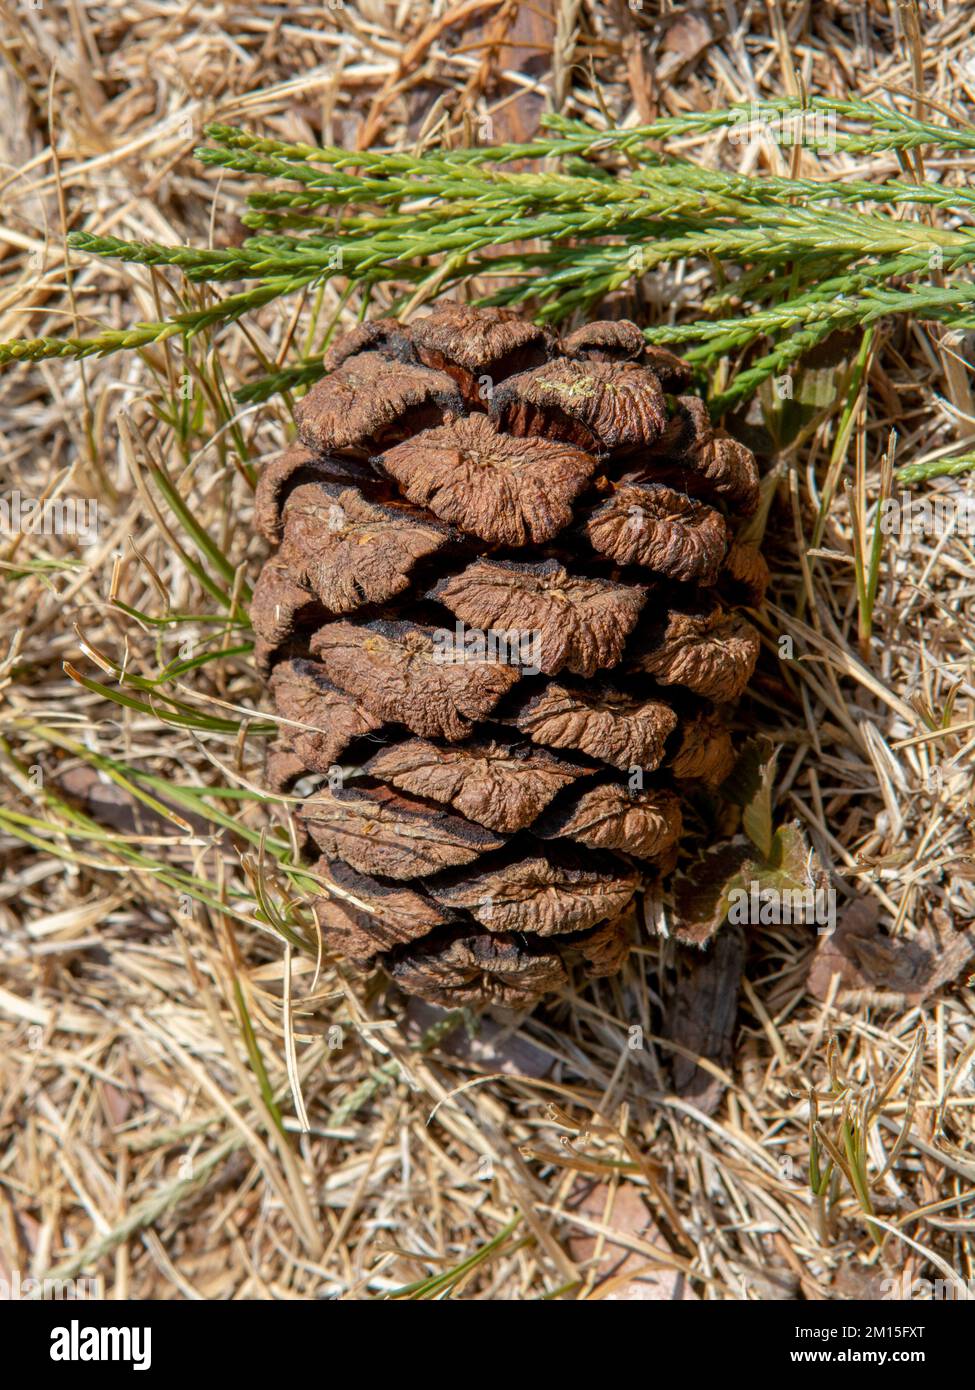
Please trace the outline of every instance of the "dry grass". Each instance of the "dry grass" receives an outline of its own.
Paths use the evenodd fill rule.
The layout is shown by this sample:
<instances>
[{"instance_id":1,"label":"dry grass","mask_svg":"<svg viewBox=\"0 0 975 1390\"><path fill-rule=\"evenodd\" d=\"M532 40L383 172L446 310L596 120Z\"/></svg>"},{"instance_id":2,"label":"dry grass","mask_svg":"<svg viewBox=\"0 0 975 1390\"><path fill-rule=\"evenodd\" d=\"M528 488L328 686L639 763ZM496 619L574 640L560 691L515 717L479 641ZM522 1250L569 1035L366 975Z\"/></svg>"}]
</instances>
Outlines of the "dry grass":
<instances>
[{"instance_id":1,"label":"dry grass","mask_svg":"<svg viewBox=\"0 0 975 1390\"><path fill-rule=\"evenodd\" d=\"M0 379L2 492L99 498L99 539L86 548L61 535L4 537L0 697L3 798L0 825L0 1277L97 1277L113 1298L298 1298L450 1295L465 1298L864 1298L886 1278L975 1279L975 1000L959 945L973 921L974 552L966 536L885 540L870 631L856 576L893 428L899 464L967 444L975 431L966 343L941 344L924 324L876 332L861 389L826 408L780 456L766 657L748 713L780 748L776 816L801 818L844 901L877 913L894 947L920 943L955 965L950 978L913 991L873 953L864 989L815 997L806 980L817 937L808 927L750 928L733 1056L709 1069L724 1085L712 1115L675 1090L672 1004L679 953L665 936L669 904L655 902L627 973L520 1019L487 1019L446 1036L434 1013L284 941L258 912L265 891L285 919L290 892L260 840L287 812L248 792L260 779L262 690L225 615L255 576L261 549L250 533L252 469L282 446L289 420L281 402L238 412L229 394L265 357L279 361L341 309L332 285L319 305L275 306L183 357L172 343L132 358L9 370ZM512 69L518 47L484 46L499 5L359 2L330 10L319 5L9 4L0 9L0 339L154 318L182 292L176 280L64 256L64 225L164 241L233 238L235 196L188 157L205 120L238 121L288 139L393 144L443 136L490 111L503 131L515 95L552 92L569 115L609 112L619 122L796 89L835 95L898 92L975 119L972 10L960 5L702 4L691 27L670 4L627 7L561 0L553 54L533 78ZM809 1190L810 1086L827 1095L831 1068L839 1089L819 1104L824 1136L869 1177L873 1223L845 1180L828 1212ZM809 176L897 174L896 159L864 162L713 144L696 155ZM642 286L647 322L696 298L701 270ZM178 693L199 726L131 677L154 681L169 661L225 652L181 674ZM194 551L164 495L167 478L227 562ZM830 459L839 478L817 547L810 550ZM173 788L237 788L237 798L173 803ZM143 707L119 708L90 683L117 691L122 670ZM194 408L167 415L187 380ZM793 638L795 660L779 662L780 637ZM133 783L121 766L160 780Z\"/></svg>"}]
</instances>

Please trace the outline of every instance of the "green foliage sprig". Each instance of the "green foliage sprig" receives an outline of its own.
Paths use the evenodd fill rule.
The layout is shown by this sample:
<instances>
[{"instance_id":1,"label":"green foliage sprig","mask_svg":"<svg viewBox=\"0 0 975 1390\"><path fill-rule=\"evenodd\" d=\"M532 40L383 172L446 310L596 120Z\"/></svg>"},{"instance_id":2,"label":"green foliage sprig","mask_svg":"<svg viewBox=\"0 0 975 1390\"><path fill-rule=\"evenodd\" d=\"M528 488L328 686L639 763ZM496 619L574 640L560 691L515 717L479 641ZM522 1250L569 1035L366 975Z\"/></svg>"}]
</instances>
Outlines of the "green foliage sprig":
<instances>
[{"instance_id":1,"label":"green foliage sprig","mask_svg":"<svg viewBox=\"0 0 975 1390\"><path fill-rule=\"evenodd\" d=\"M677 261L706 262L714 271L715 291L702 307L709 317L647 329L648 340L677 345L703 370L731 358L729 383L713 402L716 413L735 405L836 330L864 327L883 317L918 315L961 331L975 328L975 228L969 226L975 195L943 160L937 181L923 177L917 150L970 154L975 148L975 129L914 118L876 102L783 100L667 118L630 130L598 130L560 117L548 117L546 134L526 145L412 152L354 151L281 142L220 124L206 129L211 143L196 153L204 164L246 175L252 182L242 220L251 235L229 249L164 246L75 231L68 240L76 250L148 266L178 268L192 285L244 284L223 299L211 292L166 320L80 338L48 337L0 344L0 363L105 354L220 327L273 300L340 280L361 290L364 313L374 286L385 284L398 312L478 276L487 290L481 302L527 307L541 320L559 322L636 279ZM723 130L739 138L748 121L756 127L793 121L805 147L865 154L895 151L906 177L876 182L752 177L705 167L667 151L668 140ZM323 341L315 352L242 388L237 399L250 402L309 384L322 374ZM948 225L934 225L929 209L947 214Z\"/></svg>"}]
</instances>

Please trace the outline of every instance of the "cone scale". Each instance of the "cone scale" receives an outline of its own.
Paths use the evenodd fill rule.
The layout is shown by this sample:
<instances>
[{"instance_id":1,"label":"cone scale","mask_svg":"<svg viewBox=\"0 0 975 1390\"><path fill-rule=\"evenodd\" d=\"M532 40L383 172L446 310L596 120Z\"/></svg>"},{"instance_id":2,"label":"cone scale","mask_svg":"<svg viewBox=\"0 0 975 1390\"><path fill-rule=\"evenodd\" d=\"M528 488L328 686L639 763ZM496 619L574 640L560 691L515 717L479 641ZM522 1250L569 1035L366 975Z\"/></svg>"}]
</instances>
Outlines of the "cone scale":
<instances>
[{"instance_id":1,"label":"cone scale","mask_svg":"<svg viewBox=\"0 0 975 1390\"><path fill-rule=\"evenodd\" d=\"M389 319L363 324L331 348L329 370L298 407L299 442L265 468L257 488L256 523L273 548L257 582L251 612L260 662L281 724L265 768L270 789L298 793L297 824L327 889L313 904L326 948L365 968L381 965L406 991L448 1008L493 1003L521 1009L581 978L615 974L630 949L635 901L644 883L674 867L684 798L725 779L734 758L721 707L740 696L753 671L760 640L739 606L760 604L767 575L759 553L734 541L735 528L758 507L758 473L750 451L712 426L681 360L647 345L629 321L593 322L563 338L509 313L447 303L407 327Z\"/></svg>"}]
</instances>

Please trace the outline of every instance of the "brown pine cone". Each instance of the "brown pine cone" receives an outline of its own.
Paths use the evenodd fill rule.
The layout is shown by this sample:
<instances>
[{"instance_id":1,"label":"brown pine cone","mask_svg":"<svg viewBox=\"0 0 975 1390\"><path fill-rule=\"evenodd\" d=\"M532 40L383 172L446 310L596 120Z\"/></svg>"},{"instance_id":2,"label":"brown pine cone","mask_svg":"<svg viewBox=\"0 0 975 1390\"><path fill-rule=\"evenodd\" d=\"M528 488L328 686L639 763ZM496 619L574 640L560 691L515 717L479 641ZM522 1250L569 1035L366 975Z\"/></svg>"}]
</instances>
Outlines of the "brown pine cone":
<instances>
[{"instance_id":1,"label":"brown pine cone","mask_svg":"<svg viewBox=\"0 0 975 1390\"><path fill-rule=\"evenodd\" d=\"M767 572L755 547L734 545L731 520L754 513L760 498L755 460L747 449L711 425L703 402L687 394L688 368L625 321L591 323L563 338L508 313L447 303L408 327L387 319L359 326L328 353L329 374L311 389L298 409L299 442L264 470L257 493L256 522L275 549L258 579L250 614L282 731L268 758L267 783L278 791L300 786L299 825L320 856L315 867L331 887L313 904L327 947L364 966L380 964L408 991L445 1006L493 1002L522 1008L567 984L569 967L595 977L618 971L629 948L634 898L649 875L672 867L687 789L720 784L733 763L731 741L717 706L741 695L756 662L759 636L733 603L760 604Z\"/></svg>"}]
</instances>

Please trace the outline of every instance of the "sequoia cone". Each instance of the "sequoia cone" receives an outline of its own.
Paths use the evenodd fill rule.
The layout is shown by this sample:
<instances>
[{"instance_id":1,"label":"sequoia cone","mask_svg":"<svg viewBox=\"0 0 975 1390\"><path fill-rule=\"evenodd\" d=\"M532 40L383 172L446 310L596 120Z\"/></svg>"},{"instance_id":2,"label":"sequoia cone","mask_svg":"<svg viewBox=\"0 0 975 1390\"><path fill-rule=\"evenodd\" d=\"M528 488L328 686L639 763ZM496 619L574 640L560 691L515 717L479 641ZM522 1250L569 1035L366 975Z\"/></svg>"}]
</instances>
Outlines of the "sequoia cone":
<instances>
[{"instance_id":1,"label":"sequoia cone","mask_svg":"<svg viewBox=\"0 0 975 1390\"><path fill-rule=\"evenodd\" d=\"M447 303L408 327L390 319L364 323L330 349L325 376L298 407L299 442L264 470L257 492L256 523L275 548L258 580L250 613L282 733L268 754L267 781L275 791L299 790L298 821L329 887L313 904L327 947L363 966L381 964L406 990L446 1007L491 1002L521 1008L566 985L571 966L592 978L617 972L629 950L633 900L648 876L673 867L685 793L724 780L734 757L719 705L739 697L754 669L760 639L735 604L760 605L767 573L757 550L734 541L734 523L759 505L758 475L752 453L712 425L680 359L645 344L638 327L625 321L591 323L563 338L508 313Z\"/></svg>"}]
</instances>

